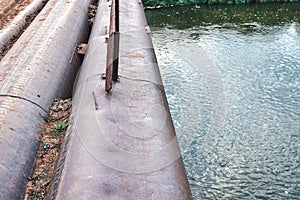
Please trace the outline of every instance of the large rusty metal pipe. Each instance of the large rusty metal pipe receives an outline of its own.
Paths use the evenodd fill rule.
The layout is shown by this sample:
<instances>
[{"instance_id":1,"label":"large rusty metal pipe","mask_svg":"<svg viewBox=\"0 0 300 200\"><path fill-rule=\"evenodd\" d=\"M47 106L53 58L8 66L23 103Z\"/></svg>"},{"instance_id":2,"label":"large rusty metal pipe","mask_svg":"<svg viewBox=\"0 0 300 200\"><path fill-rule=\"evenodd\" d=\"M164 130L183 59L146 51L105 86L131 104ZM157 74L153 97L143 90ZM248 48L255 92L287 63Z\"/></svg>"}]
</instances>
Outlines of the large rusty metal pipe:
<instances>
[{"instance_id":1,"label":"large rusty metal pipe","mask_svg":"<svg viewBox=\"0 0 300 200\"><path fill-rule=\"evenodd\" d=\"M13 199L20 199L24 191L25 184L32 168L38 147L38 142L36 138L39 131L39 126L47 117L47 112L51 104L55 98L63 97L67 97L71 95L73 82L77 71L81 63L79 56L76 55L72 56L74 49L79 43L88 41L87 40L89 30L88 25L88 6L91 0L49 0L49 2L29 27L22 35L13 47L0 62L0 174L0 200Z\"/></svg>"},{"instance_id":2,"label":"large rusty metal pipe","mask_svg":"<svg viewBox=\"0 0 300 200\"><path fill-rule=\"evenodd\" d=\"M119 82L114 82L112 90L108 93L104 91L105 82L102 75L105 71L107 47L106 42L110 18L109 14L111 1L100 0L95 22L89 41L89 47L80 72L73 100L73 111L70 124L57 166L56 176L52 184L49 199L65 200L72 199L177 199L191 199L191 194L170 114L149 32L142 5L138 0L120 0L120 33Z\"/></svg>"}]
</instances>

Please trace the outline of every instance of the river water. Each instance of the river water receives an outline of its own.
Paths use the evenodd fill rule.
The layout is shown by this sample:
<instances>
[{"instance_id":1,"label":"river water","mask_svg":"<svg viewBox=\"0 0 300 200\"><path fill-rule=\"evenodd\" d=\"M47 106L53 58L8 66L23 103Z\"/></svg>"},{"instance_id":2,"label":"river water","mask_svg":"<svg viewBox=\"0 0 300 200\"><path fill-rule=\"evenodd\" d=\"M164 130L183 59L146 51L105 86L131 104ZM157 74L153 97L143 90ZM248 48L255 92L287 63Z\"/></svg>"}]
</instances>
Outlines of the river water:
<instances>
[{"instance_id":1,"label":"river water","mask_svg":"<svg viewBox=\"0 0 300 200\"><path fill-rule=\"evenodd\" d=\"M147 19L151 27L153 40L170 108L194 199L300 199L300 2L290 4L278 4L227 6L176 7L152 10L146 10Z\"/></svg>"}]
</instances>

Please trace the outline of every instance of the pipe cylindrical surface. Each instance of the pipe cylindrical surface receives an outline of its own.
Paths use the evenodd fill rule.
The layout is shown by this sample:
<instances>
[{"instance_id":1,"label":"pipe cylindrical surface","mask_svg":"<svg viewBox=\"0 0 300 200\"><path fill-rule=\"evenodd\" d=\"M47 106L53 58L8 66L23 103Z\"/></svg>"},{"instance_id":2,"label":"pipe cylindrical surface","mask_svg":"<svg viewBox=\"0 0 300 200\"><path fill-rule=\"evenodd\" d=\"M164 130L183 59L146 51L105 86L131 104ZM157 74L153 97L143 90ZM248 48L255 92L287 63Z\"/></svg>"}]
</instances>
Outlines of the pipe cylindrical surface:
<instances>
[{"instance_id":1,"label":"pipe cylindrical surface","mask_svg":"<svg viewBox=\"0 0 300 200\"><path fill-rule=\"evenodd\" d=\"M2 30L0 30L0 52L4 50L10 42L22 32L27 23L27 17L31 17L29 16L31 15L38 12L46 3L48 1L42 0L34 0L31 4L27 6L24 10L19 13L10 24L10 25L5 28Z\"/></svg>"},{"instance_id":2,"label":"pipe cylindrical surface","mask_svg":"<svg viewBox=\"0 0 300 200\"><path fill-rule=\"evenodd\" d=\"M95 22L89 42L89 47L80 72L73 101L73 108L72 121L69 127L57 167L57 174L51 190L50 199L173 199L191 199L191 194L167 103L155 55L144 14L143 7L137 0L120 1L120 42L119 73L120 81L114 83L110 93L104 91L105 80L101 79L101 74L105 71L107 44L105 43L108 32L110 3L105 0L100 1Z\"/></svg>"},{"instance_id":3,"label":"pipe cylindrical surface","mask_svg":"<svg viewBox=\"0 0 300 200\"><path fill-rule=\"evenodd\" d=\"M3 59L0 63L0 175L0 199L20 199L23 193L27 179L29 175L35 159L38 146L37 135L40 125L47 116L47 112L51 104L55 98L70 96L72 89L72 85L78 68L80 64L80 59L75 55L72 59L72 53L74 49L78 44L87 40L88 34L88 5L91 0L50 0L46 6Z\"/></svg>"}]
</instances>

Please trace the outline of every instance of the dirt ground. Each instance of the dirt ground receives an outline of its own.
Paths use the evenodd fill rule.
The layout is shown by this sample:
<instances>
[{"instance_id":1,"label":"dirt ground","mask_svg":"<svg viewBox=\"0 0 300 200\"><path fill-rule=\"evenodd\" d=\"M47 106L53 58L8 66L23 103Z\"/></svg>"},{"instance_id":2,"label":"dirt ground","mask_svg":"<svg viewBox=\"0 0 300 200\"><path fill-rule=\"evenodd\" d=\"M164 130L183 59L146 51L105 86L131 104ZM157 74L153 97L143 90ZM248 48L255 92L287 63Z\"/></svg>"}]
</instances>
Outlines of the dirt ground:
<instances>
[{"instance_id":1,"label":"dirt ground","mask_svg":"<svg viewBox=\"0 0 300 200\"><path fill-rule=\"evenodd\" d=\"M26 191L24 196L24 200L40 200L44 199L47 193L50 183L52 179L56 161L58 157L60 147L65 135L68 125L71 112L72 104L72 99L60 100L55 100L50 109L50 113L49 115L48 122L43 125L43 129L40 134L37 138L40 144L36 159L35 168L28 180L26 187Z\"/></svg>"},{"instance_id":2,"label":"dirt ground","mask_svg":"<svg viewBox=\"0 0 300 200\"><path fill-rule=\"evenodd\" d=\"M33 0L0 0L0 30L4 28L12 22L15 16L19 14L18 13L25 9Z\"/></svg>"}]
</instances>

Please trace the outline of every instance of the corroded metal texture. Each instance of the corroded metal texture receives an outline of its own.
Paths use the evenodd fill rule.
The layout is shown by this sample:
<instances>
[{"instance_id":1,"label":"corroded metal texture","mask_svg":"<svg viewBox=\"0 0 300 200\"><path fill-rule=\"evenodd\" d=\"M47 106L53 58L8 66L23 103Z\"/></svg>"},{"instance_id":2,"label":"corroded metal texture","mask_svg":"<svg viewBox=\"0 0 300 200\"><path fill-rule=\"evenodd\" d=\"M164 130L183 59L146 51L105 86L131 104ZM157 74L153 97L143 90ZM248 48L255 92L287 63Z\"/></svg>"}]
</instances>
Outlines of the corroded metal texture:
<instances>
[{"instance_id":1,"label":"corroded metal texture","mask_svg":"<svg viewBox=\"0 0 300 200\"><path fill-rule=\"evenodd\" d=\"M110 19L110 2L102 0L99 5L95 22L89 42L89 48L83 63L73 99L73 108L72 121L67 133L66 139L61 152L60 159L57 165L57 173L48 199L117 199L191 199L191 194L176 137L154 52L142 5L138 0L120 0L120 52L119 75L120 81L113 83L113 89L107 94L104 90L105 80L101 79L101 75L105 70L107 48L105 43Z\"/></svg>"},{"instance_id":2,"label":"corroded metal texture","mask_svg":"<svg viewBox=\"0 0 300 200\"><path fill-rule=\"evenodd\" d=\"M0 199L20 199L23 193L26 181L34 162L38 145L36 135L39 131L39 126L47 117L47 112L52 101L58 97L65 97L70 96L72 89L72 83L75 78L77 70L80 64L80 58L76 56L70 61L73 50L78 44L87 40L88 32L87 16L89 0L50 0L47 5L13 47L0 62L0 169Z\"/></svg>"}]
</instances>

